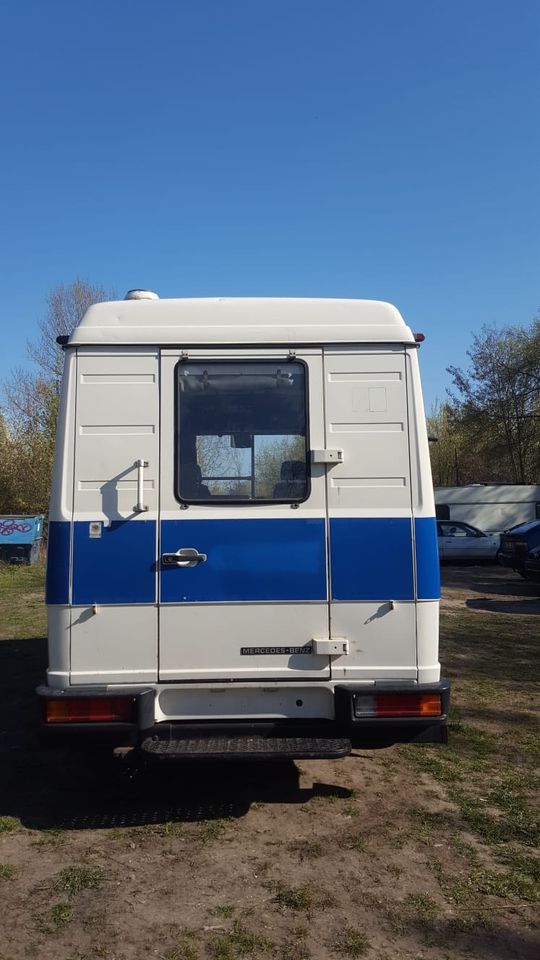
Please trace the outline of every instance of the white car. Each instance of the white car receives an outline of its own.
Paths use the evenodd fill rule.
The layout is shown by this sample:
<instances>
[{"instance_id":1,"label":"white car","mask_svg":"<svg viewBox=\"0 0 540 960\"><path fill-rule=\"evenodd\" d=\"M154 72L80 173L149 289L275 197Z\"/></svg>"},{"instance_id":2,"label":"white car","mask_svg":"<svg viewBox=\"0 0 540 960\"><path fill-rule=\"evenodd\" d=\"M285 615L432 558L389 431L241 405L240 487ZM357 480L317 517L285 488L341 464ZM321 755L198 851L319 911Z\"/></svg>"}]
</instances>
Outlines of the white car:
<instances>
[{"instance_id":1,"label":"white car","mask_svg":"<svg viewBox=\"0 0 540 960\"><path fill-rule=\"evenodd\" d=\"M437 528L439 556L441 560L463 560L494 561L498 560L498 553L500 549L500 533L486 533L466 523L455 521L437 521Z\"/></svg>"}]
</instances>

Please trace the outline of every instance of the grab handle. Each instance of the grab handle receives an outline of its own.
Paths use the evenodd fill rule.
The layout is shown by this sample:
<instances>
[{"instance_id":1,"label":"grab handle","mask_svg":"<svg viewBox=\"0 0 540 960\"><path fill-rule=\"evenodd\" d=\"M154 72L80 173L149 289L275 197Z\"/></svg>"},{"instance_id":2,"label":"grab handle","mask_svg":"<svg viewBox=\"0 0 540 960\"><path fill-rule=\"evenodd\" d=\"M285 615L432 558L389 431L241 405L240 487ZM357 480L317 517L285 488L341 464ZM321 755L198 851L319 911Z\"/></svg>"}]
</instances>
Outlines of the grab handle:
<instances>
[{"instance_id":1,"label":"grab handle","mask_svg":"<svg viewBox=\"0 0 540 960\"><path fill-rule=\"evenodd\" d=\"M143 471L145 467L148 467L148 461L142 459L138 459L135 464L137 468L137 503L135 507L135 512L140 513L148 510L148 506L144 504L143 500L144 496L144 478Z\"/></svg>"}]
</instances>

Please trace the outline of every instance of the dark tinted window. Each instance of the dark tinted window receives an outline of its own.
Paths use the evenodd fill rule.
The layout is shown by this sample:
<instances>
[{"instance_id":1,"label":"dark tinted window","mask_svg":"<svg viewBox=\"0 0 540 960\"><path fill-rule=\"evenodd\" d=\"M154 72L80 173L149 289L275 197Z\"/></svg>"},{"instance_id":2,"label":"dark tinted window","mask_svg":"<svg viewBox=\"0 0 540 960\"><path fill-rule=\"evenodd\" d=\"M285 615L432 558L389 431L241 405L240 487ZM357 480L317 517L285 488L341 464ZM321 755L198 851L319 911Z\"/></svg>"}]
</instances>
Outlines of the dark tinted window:
<instances>
[{"instance_id":1,"label":"dark tinted window","mask_svg":"<svg viewBox=\"0 0 540 960\"><path fill-rule=\"evenodd\" d=\"M301 501L309 494L309 476L307 450L306 382L304 365L298 362L207 362L181 362L177 368L178 435L177 496L189 502L208 502Z\"/></svg>"}]
</instances>

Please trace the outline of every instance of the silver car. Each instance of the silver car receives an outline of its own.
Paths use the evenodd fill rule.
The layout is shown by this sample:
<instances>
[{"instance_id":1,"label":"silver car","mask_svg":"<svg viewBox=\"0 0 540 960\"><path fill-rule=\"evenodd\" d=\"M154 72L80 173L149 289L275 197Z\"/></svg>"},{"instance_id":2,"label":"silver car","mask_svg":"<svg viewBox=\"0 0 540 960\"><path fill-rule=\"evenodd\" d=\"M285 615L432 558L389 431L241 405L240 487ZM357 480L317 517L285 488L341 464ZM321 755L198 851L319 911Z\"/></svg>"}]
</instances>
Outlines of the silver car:
<instances>
[{"instance_id":1,"label":"silver car","mask_svg":"<svg viewBox=\"0 0 540 960\"><path fill-rule=\"evenodd\" d=\"M440 560L458 560L497 561L500 548L500 533L486 533L464 522L452 521L437 521L438 545Z\"/></svg>"}]
</instances>

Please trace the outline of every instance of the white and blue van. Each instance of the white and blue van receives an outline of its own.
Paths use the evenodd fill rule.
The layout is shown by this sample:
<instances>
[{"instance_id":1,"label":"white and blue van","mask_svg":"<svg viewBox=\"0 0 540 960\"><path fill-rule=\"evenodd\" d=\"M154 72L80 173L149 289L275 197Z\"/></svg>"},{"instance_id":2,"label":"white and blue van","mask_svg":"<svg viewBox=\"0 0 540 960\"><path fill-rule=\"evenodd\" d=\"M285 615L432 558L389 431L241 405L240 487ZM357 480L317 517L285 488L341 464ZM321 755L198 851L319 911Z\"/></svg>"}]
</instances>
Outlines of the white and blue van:
<instances>
[{"instance_id":1,"label":"white and blue van","mask_svg":"<svg viewBox=\"0 0 540 960\"><path fill-rule=\"evenodd\" d=\"M350 753L351 745L380 746L402 741L445 742L449 684L441 679L438 658L439 574L434 500L415 337L394 306L376 301L304 299L161 299L149 291L130 291L125 301L94 304L64 344L65 359L49 525L47 583L49 664L46 685L39 688L47 740L100 736L114 745L132 744L161 760L212 757L338 757Z\"/></svg>"}]
</instances>

